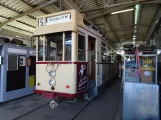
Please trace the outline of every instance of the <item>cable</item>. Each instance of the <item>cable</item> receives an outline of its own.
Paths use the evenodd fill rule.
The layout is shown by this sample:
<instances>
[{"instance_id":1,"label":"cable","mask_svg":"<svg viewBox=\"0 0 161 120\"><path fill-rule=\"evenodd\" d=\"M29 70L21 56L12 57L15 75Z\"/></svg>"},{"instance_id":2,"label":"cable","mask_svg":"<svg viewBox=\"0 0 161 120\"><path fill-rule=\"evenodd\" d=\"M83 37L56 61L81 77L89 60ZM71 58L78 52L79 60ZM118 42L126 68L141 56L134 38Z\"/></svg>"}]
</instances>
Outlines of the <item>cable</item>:
<instances>
[{"instance_id":1,"label":"cable","mask_svg":"<svg viewBox=\"0 0 161 120\"><path fill-rule=\"evenodd\" d=\"M46 70L49 74L50 70L53 70L55 73L60 64L57 64L56 68L55 65L56 64L48 63L46 67ZM48 67L50 67L51 65L51 68L48 72Z\"/></svg>"}]
</instances>

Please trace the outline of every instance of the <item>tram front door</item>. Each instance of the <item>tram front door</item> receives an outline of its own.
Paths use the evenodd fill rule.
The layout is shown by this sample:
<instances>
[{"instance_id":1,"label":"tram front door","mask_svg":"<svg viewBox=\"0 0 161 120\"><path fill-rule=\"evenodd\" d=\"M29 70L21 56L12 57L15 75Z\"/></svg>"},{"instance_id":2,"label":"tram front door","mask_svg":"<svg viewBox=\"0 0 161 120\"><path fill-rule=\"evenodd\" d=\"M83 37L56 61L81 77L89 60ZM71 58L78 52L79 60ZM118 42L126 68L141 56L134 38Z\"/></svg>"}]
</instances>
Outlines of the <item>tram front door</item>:
<instances>
[{"instance_id":1,"label":"tram front door","mask_svg":"<svg viewBox=\"0 0 161 120\"><path fill-rule=\"evenodd\" d=\"M88 72L89 80L92 81L90 80L94 81L91 83L95 82L96 76L95 72L96 74L96 64L95 60L96 58L96 54L95 45L96 39L90 36L88 36L88 64L89 62L88 67Z\"/></svg>"}]
</instances>

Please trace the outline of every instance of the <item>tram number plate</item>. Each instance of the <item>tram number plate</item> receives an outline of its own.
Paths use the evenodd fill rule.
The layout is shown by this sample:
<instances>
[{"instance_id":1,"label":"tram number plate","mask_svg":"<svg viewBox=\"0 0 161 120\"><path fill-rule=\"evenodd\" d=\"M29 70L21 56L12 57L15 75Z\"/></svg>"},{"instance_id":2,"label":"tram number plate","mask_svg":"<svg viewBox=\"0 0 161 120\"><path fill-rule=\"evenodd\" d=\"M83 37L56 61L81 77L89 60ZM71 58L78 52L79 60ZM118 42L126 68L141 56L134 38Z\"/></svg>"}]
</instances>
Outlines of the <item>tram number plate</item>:
<instances>
[{"instance_id":1,"label":"tram number plate","mask_svg":"<svg viewBox=\"0 0 161 120\"><path fill-rule=\"evenodd\" d=\"M39 18L38 20L38 24L39 28L40 26L44 26L45 22L45 19L43 18Z\"/></svg>"}]
</instances>

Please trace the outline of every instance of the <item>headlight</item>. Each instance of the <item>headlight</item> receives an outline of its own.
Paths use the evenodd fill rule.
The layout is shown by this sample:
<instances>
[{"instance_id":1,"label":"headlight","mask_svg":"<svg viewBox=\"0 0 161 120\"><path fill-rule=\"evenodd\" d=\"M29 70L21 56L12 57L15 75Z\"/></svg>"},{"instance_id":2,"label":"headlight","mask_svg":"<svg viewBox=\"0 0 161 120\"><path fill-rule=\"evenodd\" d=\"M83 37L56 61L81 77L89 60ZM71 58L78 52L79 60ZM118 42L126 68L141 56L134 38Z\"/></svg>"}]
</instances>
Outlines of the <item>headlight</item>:
<instances>
[{"instance_id":1,"label":"headlight","mask_svg":"<svg viewBox=\"0 0 161 120\"><path fill-rule=\"evenodd\" d=\"M56 76L55 75L55 72L52 70L49 71L49 76L52 77Z\"/></svg>"},{"instance_id":2,"label":"headlight","mask_svg":"<svg viewBox=\"0 0 161 120\"><path fill-rule=\"evenodd\" d=\"M49 85L51 86L55 86L56 82L56 81L52 79L50 80L49 81Z\"/></svg>"}]
</instances>

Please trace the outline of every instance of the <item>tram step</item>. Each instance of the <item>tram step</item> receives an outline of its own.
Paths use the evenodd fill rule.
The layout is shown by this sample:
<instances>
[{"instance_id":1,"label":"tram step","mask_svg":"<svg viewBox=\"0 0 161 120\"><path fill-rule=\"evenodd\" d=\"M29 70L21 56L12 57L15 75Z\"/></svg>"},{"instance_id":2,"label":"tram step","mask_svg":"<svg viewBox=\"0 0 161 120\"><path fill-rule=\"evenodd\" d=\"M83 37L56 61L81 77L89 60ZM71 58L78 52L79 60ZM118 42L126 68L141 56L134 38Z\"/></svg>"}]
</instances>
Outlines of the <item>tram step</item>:
<instances>
[{"instance_id":1,"label":"tram step","mask_svg":"<svg viewBox=\"0 0 161 120\"><path fill-rule=\"evenodd\" d=\"M88 93L85 97L86 100L90 100L94 99L97 95L88 96Z\"/></svg>"},{"instance_id":2,"label":"tram step","mask_svg":"<svg viewBox=\"0 0 161 120\"><path fill-rule=\"evenodd\" d=\"M88 94L90 95L97 94L97 87L92 87L88 88Z\"/></svg>"},{"instance_id":3,"label":"tram step","mask_svg":"<svg viewBox=\"0 0 161 120\"><path fill-rule=\"evenodd\" d=\"M90 100L91 100L95 97L97 96L97 87L90 87L89 89L88 87L88 92L85 96L85 99Z\"/></svg>"},{"instance_id":4,"label":"tram step","mask_svg":"<svg viewBox=\"0 0 161 120\"><path fill-rule=\"evenodd\" d=\"M89 80L88 83L88 88L91 88L96 86L95 80Z\"/></svg>"}]
</instances>

